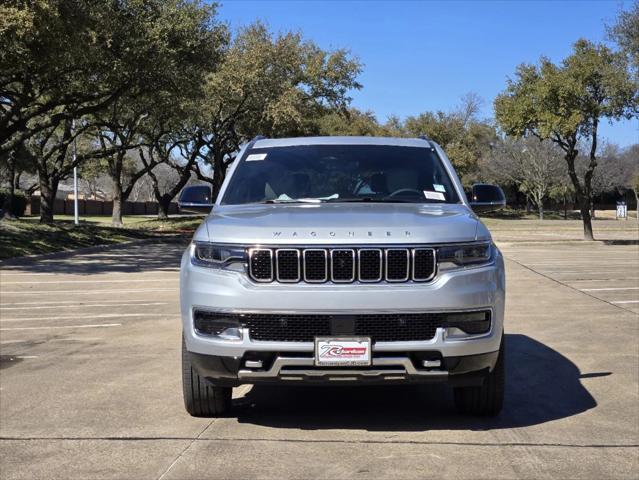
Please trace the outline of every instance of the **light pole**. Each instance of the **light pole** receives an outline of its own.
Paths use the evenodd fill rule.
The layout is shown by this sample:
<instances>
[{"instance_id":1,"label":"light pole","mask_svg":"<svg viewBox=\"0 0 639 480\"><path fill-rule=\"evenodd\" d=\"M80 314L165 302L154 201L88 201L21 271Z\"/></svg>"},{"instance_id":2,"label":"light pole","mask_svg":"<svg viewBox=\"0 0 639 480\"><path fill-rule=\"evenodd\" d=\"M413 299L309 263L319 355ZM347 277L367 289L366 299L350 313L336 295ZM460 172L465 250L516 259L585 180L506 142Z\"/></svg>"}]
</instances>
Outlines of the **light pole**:
<instances>
[{"instance_id":1,"label":"light pole","mask_svg":"<svg viewBox=\"0 0 639 480\"><path fill-rule=\"evenodd\" d=\"M73 170L73 180L74 202L74 221L75 225L79 225L78 199L77 173L77 168L76 164L77 158L77 145L76 143L77 137L74 137L73 142L73 148L72 159L74 167ZM75 120L72 120L72 131L75 136Z\"/></svg>"}]
</instances>

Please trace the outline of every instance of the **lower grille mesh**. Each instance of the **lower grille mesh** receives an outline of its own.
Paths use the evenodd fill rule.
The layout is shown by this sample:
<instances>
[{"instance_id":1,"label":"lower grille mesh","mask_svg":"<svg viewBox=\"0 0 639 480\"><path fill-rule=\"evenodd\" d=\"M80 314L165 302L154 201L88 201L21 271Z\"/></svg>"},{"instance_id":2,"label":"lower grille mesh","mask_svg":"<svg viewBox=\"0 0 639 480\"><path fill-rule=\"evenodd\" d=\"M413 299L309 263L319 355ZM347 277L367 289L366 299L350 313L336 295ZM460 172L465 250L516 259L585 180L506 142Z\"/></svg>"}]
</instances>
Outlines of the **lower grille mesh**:
<instances>
[{"instance_id":1,"label":"lower grille mesh","mask_svg":"<svg viewBox=\"0 0 639 480\"><path fill-rule=\"evenodd\" d=\"M195 329L204 334L215 334L223 326L233 325L248 328L251 340L260 341L301 342L313 342L316 336L360 336L371 337L373 341L383 342L402 341L419 341L430 340L435 336L437 327L446 327L448 314L444 313L389 313L345 315L316 314L234 313L224 313L195 311Z\"/></svg>"}]
</instances>

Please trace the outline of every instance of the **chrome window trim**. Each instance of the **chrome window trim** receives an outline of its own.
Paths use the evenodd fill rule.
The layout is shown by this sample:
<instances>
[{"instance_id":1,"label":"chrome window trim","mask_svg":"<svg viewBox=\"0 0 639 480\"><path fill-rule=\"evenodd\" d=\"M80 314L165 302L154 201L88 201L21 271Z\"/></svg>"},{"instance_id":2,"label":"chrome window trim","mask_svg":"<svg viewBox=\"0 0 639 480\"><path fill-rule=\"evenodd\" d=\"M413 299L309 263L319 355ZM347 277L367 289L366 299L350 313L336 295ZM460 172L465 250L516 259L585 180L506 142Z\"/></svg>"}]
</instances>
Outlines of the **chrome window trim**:
<instances>
[{"instance_id":1,"label":"chrome window trim","mask_svg":"<svg viewBox=\"0 0 639 480\"><path fill-rule=\"evenodd\" d=\"M382 248L359 248L357 253L358 255L358 278L359 282L366 283L376 283L382 281L383 277L383 270L384 254ZM361 264L362 266L361 257L361 251L375 251L379 253L379 277L375 279L363 280L361 274Z\"/></svg>"},{"instance_id":2,"label":"chrome window trim","mask_svg":"<svg viewBox=\"0 0 639 480\"><path fill-rule=\"evenodd\" d=\"M301 269L300 252L298 249L290 248L275 249L275 273L277 281L283 283L298 283L301 279ZM283 279L285 280L279 278L279 252L286 252L291 251L296 253L297 257L297 264L298 274L296 279L288 280L290 279Z\"/></svg>"},{"instance_id":3,"label":"chrome window trim","mask_svg":"<svg viewBox=\"0 0 639 480\"><path fill-rule=\"evenodd\" d=\"M351 283L355 281L356 269L356 258L355 249L341 248L330 249L331 273L331 281L335 283ZM336 280L334 277L334 261L333 256L335 252L341 252L343 251L350 252L352 259L352 269L351 278L347 280Z\"/></svg>"},{"instance_id":4,"label":"chrome window trim","mask_svg":"<svg viewBox=\"0 0 639 480\"><path fill-rule=\"evenodd\" d=\"M269 283L273 281L274 277L273 252L273 250L269 248L256 247L254 248L249 248L248 253L249 253L248 257L249 265L249 271L251 279L257 282L262 283ZM253 272L253 262L252 257L254 252L258 252L260 251L265 251L269 252L270 261L271 265L271 274L269 279L260 279L256 278Z\"/></svg>"},{"instance_id":5,"label":"chrome window trim","mask_svg":"<svg viewBox=\"0 0 639 480\"><path fill-rule=\"evenodd\" d=\"M395 283L408 281L410 277L410 259L411 261L410 250L407 248L389 248L385 250L385 281ZM392 251L402 251L406 253L406 274L404 278L400 279L388 279L388 254Z\"/></svg>"},{"instance_id":6,"label":"chrome window trim","mask_svg":"<svg viewBox=\"0 0 639 480\"><path fill-rule=\"evenodd\" d=\"M303 249L303 251L304 281L310 283L325 283L328 279L328 255L326 249L316 248ZM311 280L307 279L306 270L306 256L307 252L318 251L324 254L324 280Z\"/></svg>"},{"instance_id":7,"label":"chrome window trim","mask_svg":"<svg viewBox=\"0 0 639 480\"><path fill-rule=\"evenodd\" d=\"M420 247L411 249L412 271L412 280L418 282L426 282L432 280L436 276L437 272L437 252L435 248L418 248ZM429 277L425 278L417 278L415 274L415 253L418 251L432 251L433 255L433 269L432 273Z\"/></svg>"}]
</instances>

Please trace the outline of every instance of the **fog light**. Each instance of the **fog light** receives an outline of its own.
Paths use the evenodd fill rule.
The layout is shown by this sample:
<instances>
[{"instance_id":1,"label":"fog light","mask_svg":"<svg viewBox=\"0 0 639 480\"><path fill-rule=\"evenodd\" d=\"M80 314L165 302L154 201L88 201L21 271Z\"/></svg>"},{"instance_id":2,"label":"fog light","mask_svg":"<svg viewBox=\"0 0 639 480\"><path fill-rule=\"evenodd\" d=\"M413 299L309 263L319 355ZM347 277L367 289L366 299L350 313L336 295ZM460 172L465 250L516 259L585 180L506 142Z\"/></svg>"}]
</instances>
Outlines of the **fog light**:
<instances>
[{"instance_id":1,"label":"fog light","mask_svg":"<svg viewBox=\"0 0 639 480\"><path fill-rule=\"evenodd\" d=\"M461 332L472 335L487 333L490 329L490 312L483 311L481 312L467 312L453 313L446 315L446 321L445 326L449 329L448 333L453 336L457 335Z\"/></svg>"},{"instance_id":2,"label":"fog light","mask_svg":"<svg viewBox=\"0 0 639 480\"><path fill-rule=\"evenodd\" d=\"M193 316L195 329L198 334L210 336L224 340L241 340L243 337L243 332L240 323L236 320L220 313L201 311L195 311Z\"/></svg>"},{"instance_id":3,"label":"fog light","mask_svg":"<svg viewBox=\"0 0 639 480\"><path fill-rule=\"evenodd\" d=\"M225 340L241 340L243 337L242 330L237 327L229 327L231 328L226 328L215 337Z\"/></svg>"}]
</instances>

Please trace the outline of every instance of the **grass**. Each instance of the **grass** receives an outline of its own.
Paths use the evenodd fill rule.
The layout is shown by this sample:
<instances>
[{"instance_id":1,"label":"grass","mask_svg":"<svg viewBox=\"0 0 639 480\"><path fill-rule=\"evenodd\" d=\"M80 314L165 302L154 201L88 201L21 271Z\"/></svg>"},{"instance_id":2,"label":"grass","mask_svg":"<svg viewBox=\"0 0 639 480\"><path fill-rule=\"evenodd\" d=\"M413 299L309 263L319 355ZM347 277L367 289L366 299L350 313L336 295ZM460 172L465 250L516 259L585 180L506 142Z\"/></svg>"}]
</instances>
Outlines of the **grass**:
<instances>
[{"instance_id":1,"label":"grass","mask_svg":"<svg viewBox=\"0 0 639 480\"><path fill-rule=\"evenodd\" d=\"M137 239L151 238L166 235L191 235L203 220L203 216L187 216L173 217L163 220L147 216L128 216L123 219L123 228L111 227L111 216L96 216L82 217L79 227L74 225L72 216L56 215L54 224L48 225L40 224L38 217L25 217L15 221L0 220L0 260L9 258L68 250L92 246L112 244ZM563 212L546 212L545 220L540 221L535 213L528 214L523 211L506 209L482 217L482 221L488 226L497 241L518 241L579 240L583 239L582 224L576 212L569 212L569 220L563 220ZM593 223L596 238L603 240L638 240L639 234L634 210L627 221L615 221L613 212L597 212L598 217Z\"/></svg>"},{"instance_id":2,"label":"grass","mask_svg":"<svg viewBox=\"0 0 639 480\"><path fill-rule=\"evenodd\" d=\"M148 217L124 217L124 228L111 227L111 218L106 216L83 217L79 226L74 225L72 216L56 216L54 225L40 224L37 217L27 217L17 220L0 220L0 260L28 255L49 253L93 246L113 244L132 240L150 238L170 234L174 235L179 234L187 235L192 233L202 221L202 217L181 217L159 220Z\"/></svg>"}]
</instances>

